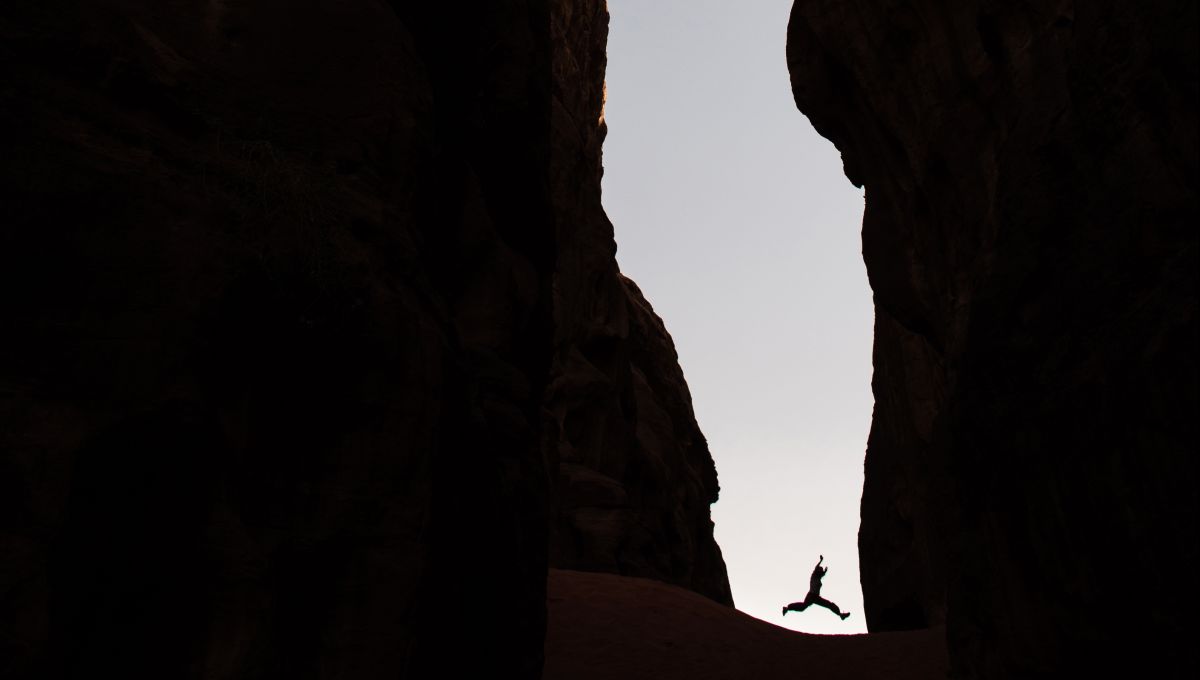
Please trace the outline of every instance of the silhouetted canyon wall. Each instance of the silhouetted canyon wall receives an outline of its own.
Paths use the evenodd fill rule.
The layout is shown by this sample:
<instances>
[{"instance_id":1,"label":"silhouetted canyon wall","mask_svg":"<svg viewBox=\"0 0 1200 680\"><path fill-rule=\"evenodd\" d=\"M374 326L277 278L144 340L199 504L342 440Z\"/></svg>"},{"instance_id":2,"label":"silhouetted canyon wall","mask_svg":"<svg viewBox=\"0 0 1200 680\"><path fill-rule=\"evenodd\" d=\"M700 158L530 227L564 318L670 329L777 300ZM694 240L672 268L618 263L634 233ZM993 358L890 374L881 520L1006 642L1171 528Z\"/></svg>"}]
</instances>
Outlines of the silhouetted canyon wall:
<instances>
[{"instance_id":1,"label":"silhouetted canyon wall","mask_svg":"<svg viewBox=\"0 0 1200 680\"><path fill-rule=\"evenodd\" d=\"M1187 677L1153 673L1195 666L1197 393L1197 5L1190 2L862 2L855 0L797 0L791 15L787 57L797 106L842 152L846 176L867 191L862 245L876 305L873 391L876 402L868 449L859 546L868 625L873 632L946 624L955 672L969 678L1116 677Z\"/></svg>"},{"instance_id":2,"label":"silhouetted canyon wall","mask_svg":"<svg viewBox=\"0 0 1200 680\"><path fill-rule=\"evenodd\" d=\"M0 419L2 530L0 673L7 677L483 677L540 675L547 565L652 576L731 602L709 515L717 479L668 335L638 290L616 270L612 229L599 204L606 10L601 2L519 0L473 3L255 1L193 2L18 0L0 8L0 150L4 225L0 232Z\"/></svg>"},{"instance_id":3,"label":"silhouetted canyon wall","mask_svg":"<svg viewBox=\"0 0 1200 680\"><path fill-rule=\"evenodd\" d=\"M612 227L600 205L601 147L606 131L603 114L608 15L605 2L561 0L552 7L553 78L551 192L557 219L557 274L554 286L555 344L551 380L545 395L544 449L556 474L549 560L554 567L648 577L687 587L725 604L732 604L724 562L713 538L709 506L717 500L718 486L715 468L705 440L696 423L690 397L671 338L637 286L617 271Z\"/></svg>"}]
</instances>

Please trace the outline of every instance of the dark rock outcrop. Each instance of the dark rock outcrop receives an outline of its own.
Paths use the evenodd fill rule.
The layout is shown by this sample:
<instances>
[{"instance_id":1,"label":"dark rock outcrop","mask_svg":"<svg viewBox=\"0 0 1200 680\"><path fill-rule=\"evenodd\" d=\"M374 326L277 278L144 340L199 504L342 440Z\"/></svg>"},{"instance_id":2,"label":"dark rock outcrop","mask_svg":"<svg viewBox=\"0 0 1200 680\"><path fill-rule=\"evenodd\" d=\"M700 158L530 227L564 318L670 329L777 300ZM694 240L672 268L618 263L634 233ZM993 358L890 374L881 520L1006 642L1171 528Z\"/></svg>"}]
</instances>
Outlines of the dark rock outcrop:
<instances>
[{"instance_id":1,"label":"dark rock outcrop","mask_svg":"<svg viewBox=\"0 0 1200 680\"><path fill-rule=\"evenodd\" d=\"M459 5L374 1L157 3L141 0L6 2L0 12L0 173L4 224L0 236L0 503L0 658L4 677L421 677L510 673L534 678L540 670L550 529L556 563L663 577L728 602L728 586L707 515L717 482L663 326L616 270L611 230L599 204L605 22L603 3L524 0ZM478 612L494 619L485 634L462 640L462 620ZM582 477L620 488L621 501L597 497ZM620 522L590 522L591 516L620 508Z\"/></svg>"},{"instance_id":2,"label":"dark rock outcrop","mask_svg":"<svg viewBox=\"0 0 1200 680\"><path fill-rule=\"evenodd\" d=\"M617 284L615 304L604 325L586 329L594 335L561 351L547 402L553 420L545 432L556 439L546 447L558 455L557 511L552 528L550 561L552 566L652 578L692 589L722 603L733 604L722 556L712 537L713 527L708 508L717 496L716 472L703 436L695 422L688 391L669 335L634 283L623 276Z\"/></svg>"},{"instance_id":3,"label":"dark rock outcrop","mask_svg":"<svg viewBox=\"0 0 1200 680\"><path fill-rule=\"evenodd\" d=\"M1197 6L1189 2L888 2L798 0L789 27L788 60L796 102L820 132L839 146L850 181L867 188L862 247L876 301L875 412L867 456L860 539L862 582L870 630L895 630L947 623L952 662L966 678L1150 675L1194 664L1196 523L1198 81Z\"/></svg>"},{"instance_id":4,"label":"dark rock outcrop","mask_svg":"<svg viewBox=\"0 0 1200 680\"><path fill-rule=\"evenodd\" d=\"M554 287L555 347L551 382L546 392L544 446L552 470L557 470L551 527L550 564L559 568L600 571L653 578L690 588L726 604L733 604L724 563L714 538L709 506L717 500L718 488L714 464L693 414L690 397L671 338L637 287L617 271L612 227L600 205L601 145L606 131L603 114L608 15L604 2L563 0L554 4L551 27L554 58L552 193L556 213L557 271Z\"/></svg>"}]
</instances>

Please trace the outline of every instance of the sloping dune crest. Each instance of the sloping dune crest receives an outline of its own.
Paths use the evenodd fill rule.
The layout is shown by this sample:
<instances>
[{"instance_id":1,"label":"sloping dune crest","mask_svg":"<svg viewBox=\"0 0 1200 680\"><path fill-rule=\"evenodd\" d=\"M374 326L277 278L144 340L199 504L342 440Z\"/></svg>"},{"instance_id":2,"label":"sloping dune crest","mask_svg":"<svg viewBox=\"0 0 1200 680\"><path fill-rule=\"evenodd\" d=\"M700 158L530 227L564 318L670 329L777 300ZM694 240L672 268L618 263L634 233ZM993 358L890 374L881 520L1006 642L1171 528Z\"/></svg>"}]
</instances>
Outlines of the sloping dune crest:
<instances>
[{"instance_id":1,"label":"sloping dune crest","mask_svg":"<svg viewBox=\"0 0 1200 680\"><path fill-rule=\"evenodd\" d=\"M943 630L833 636L798 633L757 619L692 592L652 580L564 570L550 570L548 585L548 627L545 650L545 680L631 680L799 678L819 680L864 679L913 680L946 677L948 666Z\"/></svg>"}]
</instances>

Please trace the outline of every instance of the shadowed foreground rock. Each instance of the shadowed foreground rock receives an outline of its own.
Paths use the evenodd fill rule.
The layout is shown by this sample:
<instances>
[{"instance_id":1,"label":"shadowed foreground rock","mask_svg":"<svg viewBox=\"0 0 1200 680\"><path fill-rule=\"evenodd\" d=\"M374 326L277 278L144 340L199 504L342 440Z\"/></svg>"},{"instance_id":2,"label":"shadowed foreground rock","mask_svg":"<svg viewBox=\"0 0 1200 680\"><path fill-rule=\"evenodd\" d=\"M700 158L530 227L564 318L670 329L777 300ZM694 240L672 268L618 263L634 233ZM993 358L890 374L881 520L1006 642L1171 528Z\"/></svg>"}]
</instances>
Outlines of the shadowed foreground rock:
<instances>
[{"instance_id":1,"label":"shadowed foreground rock","mask_svg":"<svg viewBox=\"0 0 1200 680\"><path fill-rule=\"evenodd\" d=\"M933 630L852 635L812 635L791 631L754 618L677 587L652 580L552 569L548 582L548 620L545 680L754 680L768 678L809 678L813 680L929 680L946 677L947 662L942 630Z\"/></svg>"},{"instance_id":2,"label":"shadowed foreground rock","mask_svg":"<svg viewBox=\"0 0 1200 680\"><path fill-rule=\"evenodd\" d=\"M859 548L868 627L875 632L946 624L955 668L969 678L1148 677L1186 677L1196 667L1197 331L1198 106L1200 79L1196 2L863 2L855 0L797 0L789 23L788 60L797 106L842 152L847 177L867 190L862 247L876 304L873 386L876 402L867 455Z\"/></svg>"},{"instance_id":3,"label":"shadowed foreground rock","mask_svg":"<svg viewBox=\"0 0 1200 680\"><path fill-rule=\"evenodd\" d=\"M717 494L716 477L664 328L615 265L612 230L599 204L606 13L602 2L511 0L460 5L375 0L202 2L18 0L0 5L0 502L0 675L5 677L304 678L446 677L448 662L461 677L539 676L548 553L557 563L657 576L729 602L729 588L707 510ZM503 619L463 650L460 631L465 612L482 606Z\"/></svg>"}]
</instances>

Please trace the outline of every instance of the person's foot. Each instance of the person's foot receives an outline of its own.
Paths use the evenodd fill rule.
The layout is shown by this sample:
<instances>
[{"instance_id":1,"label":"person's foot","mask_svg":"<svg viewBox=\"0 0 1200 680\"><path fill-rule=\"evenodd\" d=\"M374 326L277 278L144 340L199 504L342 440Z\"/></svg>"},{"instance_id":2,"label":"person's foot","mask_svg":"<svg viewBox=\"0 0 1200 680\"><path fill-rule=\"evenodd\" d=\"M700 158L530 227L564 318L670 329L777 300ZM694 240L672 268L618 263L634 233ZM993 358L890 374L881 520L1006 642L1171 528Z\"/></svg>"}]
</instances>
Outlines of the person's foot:
<instances>
[{"instance_id":1,"label":"person's foot","mask_svg":"<svg viewBox=\"0 0 1200 680\"><path fill-rule=\"evenodd\" d=\"M850 612L845 612L839 614L840 617L843 621L850 616Z\"/></svg>"},{"instance_id":2,"label":"person's foot","mask_svg":"<svg viewBox=\"0 0 1200 680\"><path fill-rule=\"evenodd\" d=\"M785 605L782 609L782 615L785 616L788 610L788 609Z\"/></svg>"}]
</instances>

